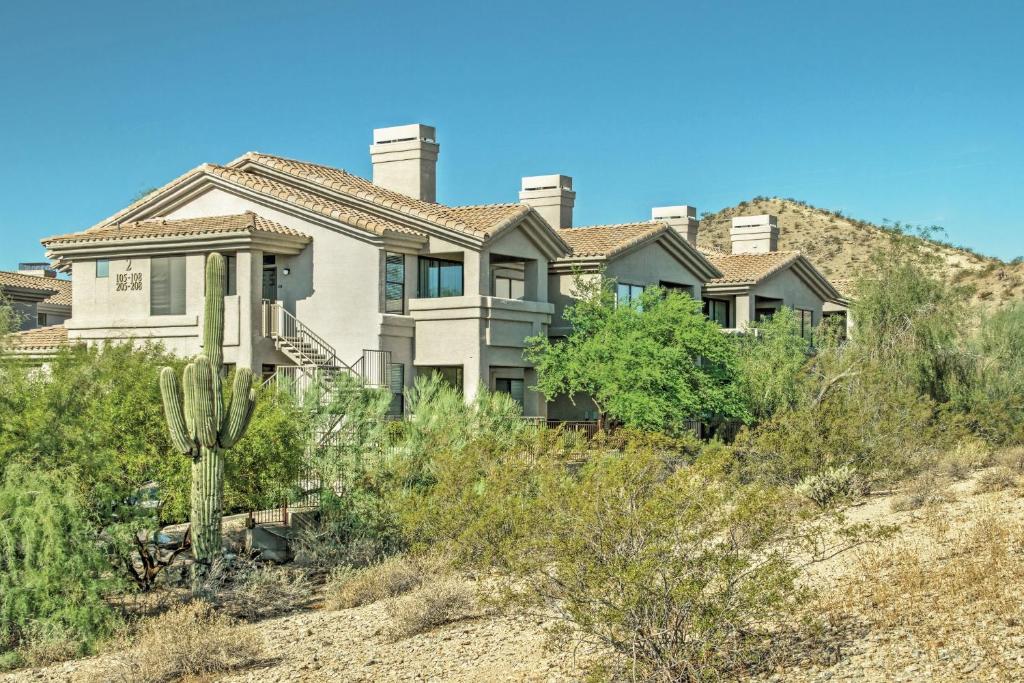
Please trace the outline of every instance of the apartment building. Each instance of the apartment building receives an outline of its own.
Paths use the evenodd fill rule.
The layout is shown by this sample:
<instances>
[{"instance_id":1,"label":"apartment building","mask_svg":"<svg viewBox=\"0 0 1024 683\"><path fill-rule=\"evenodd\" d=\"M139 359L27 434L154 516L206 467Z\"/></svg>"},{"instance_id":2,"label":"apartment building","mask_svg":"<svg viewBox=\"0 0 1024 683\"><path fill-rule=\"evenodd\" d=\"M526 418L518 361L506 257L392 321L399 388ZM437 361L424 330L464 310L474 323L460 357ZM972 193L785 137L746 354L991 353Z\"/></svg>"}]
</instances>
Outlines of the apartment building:
<instances>
[{"instance_id":1,"label":"apartment building","mask_svg":"<svg viewBox=\"0 0 1024 683\"><path fill-rule=\"evenodd\" d=\"M528 416L547 417L549 405L531 389L536 373L522 355L529 336L567 334L561 312L571 303L571 274L605 272L618 280L621 297L629 298L648 285L678 288L701 300L712 293L738 312L723 327L739 327L771 304L804 306L819 321L824 302L841 298L804 258L787 256L756 280L729 283L730 271L718 256L697 249L697 224L692 206L654 208L651 220L623 225L573 227L574 193L570 176L558 175L523 177L518 203L449 206L436 202L436 164L440 150L433 127L417 124L374 130L371 148L372 180L339 169L251 151L226 165L202 164L86 230L42 240L56 267L72 275L72 315L62 326L68 342L90 344L123 339L159 341L176 353L189 356L201 351L204 257L214 250L226 255L225 363L298 380L317 372L353 374L371 386L389 387L400 410L401 395L419 373L441 373L471 397L480 386L514 395Z\"/></svg>"}]
</instances>

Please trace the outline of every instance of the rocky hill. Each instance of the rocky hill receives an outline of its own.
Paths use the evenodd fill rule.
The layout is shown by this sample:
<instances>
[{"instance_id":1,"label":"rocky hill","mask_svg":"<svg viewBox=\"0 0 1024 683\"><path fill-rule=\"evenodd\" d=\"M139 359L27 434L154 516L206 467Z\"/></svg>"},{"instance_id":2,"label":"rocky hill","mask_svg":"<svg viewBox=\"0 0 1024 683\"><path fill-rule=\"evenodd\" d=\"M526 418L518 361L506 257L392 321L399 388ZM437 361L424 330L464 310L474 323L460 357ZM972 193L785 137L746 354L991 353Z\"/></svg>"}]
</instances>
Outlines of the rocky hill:
<instances>
[{"instance_id":1,"label":"rocky hill","mask_svg":"<svg viewBox=\"0 0 1024 683\"><path fill-rule=\"evenodd\" d=\"M777 216L780 230L779 245L782 250L799 250L809 257L826 276L837 281L854 280L870 268L871 254L892 244L893 232L890 228L845 216L840 212L823 209L792 199L758 197L715 213L704 214L700 220L699 245L728 251L731 217L746 215L772 214ZM1024 263L1019 259L1009 262L975 253L970 250L930 240L928 245L946 262L948 275L951 281L971 287L976 301L998 304L1024 299Z\"/></svg>"}]
</instances>

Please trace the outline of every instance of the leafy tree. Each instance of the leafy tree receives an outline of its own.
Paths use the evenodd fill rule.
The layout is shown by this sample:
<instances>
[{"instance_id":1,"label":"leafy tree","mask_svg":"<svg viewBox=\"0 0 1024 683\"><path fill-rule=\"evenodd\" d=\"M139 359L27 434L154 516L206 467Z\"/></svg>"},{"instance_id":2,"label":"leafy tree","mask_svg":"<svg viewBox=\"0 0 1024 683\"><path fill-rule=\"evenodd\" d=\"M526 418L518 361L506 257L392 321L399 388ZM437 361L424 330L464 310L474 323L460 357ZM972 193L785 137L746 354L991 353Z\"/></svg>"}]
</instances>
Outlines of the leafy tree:
<instances>
[{"instance_id":1,"label":"leafy tree","mask_svg":"<svg viewBox=\"0 0 1024 683\"><path fill-rule=\"evenodd\" d=\"M117 623L116 616L104 600L105 593L119 585L112 577L105 554L97 543L93 522L74 484L74 472L65 470L42 471L16 464L8 465L0 476L0 654L34 641L79 643L79 654L88 651L97 639L109 634Z\"/></svg>"},{"instance_id":2,"label":"leafy tree","mask_svg":"<svg viewBox=\"0 0 1024 683\"><path fill-rule=\"evenodd\" d=\"M672 432L681 430L684 419L748 418L736 380L738 375L735 341L703 315L701 304L685 294L654 287L645 290L636 302L616 305L613 281L605 277L588 280L577 274L574 286L575 304L566 308L565 317L573 329L565 340L550 341L545 335L529 338L525 356L538 368L538 389L550 400L562 394L574 400L577 395L586 395L595 403L602 425L609 419L639 428Z\"/></svg>"},{"instance_id":3,"label":"leafy tree","mask_svg":"<svg viewBox=\"0 0 1024 683\"><path fill-rule=\"evenodd\" d=\"M747 400L750 412L755 419L766 419L780 410L794 405L797 401L800 375L806 364L811 350L809 341L802 336L799 321L791 308L784 307L769 318L749 324L751 333L739 336L738 345L739 386Z\"/></svg>"}]
</instances>

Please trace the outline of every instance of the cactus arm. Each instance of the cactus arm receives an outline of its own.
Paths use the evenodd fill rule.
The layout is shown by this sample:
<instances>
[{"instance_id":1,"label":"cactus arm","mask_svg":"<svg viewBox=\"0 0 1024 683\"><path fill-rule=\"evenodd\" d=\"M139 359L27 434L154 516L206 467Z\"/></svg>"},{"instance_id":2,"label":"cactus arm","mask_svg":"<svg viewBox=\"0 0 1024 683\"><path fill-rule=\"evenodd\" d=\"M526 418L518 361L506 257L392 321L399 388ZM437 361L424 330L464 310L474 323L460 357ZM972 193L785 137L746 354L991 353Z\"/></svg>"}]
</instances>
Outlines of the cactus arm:
<instances>
[{"instance_id":1,"label":"cactus arm","mask_svg":"<svg viewBox=\"0 0 1024 683\"><path fill-rule=\"evenodd\" d=\"M209 360L204 356L199 356L194 363L193 384L191 388L185 388L191 398L196 432L196 441L202 446L213 449L217 443L218 426L214 420L216 412L214 404L214 370Z\"/></svg>"},{"instance_id":2,"label":"cactus arm","mask_svg":"<svg viewBox=\"0 0 1024 683\"><path fill-rule=\"evenodd\" d=\"M230 448L239 440L244 433L249 423L255 404L255 392L252 387L254 377L252 371L247 368L240 368L236 373L234 380L232 399L221 429L220 444L222 448Z\"/></svg>"},{"instance_id":3,"label":"cactus arm","mask_svg":"<svg viewBox=\"0 0 1024 683\"><path fill-rule=\"evenodd\" d=\"M175 372L172 368L166 367L161 370L160 377L160 386L166 420L173 445L186 456L194 452L194 443L189 436L182 407L183 402L182 393Z\"/></svg>"},{"instance_id":4,"label":"cactus arm","mask_svg":"<svg viewBox=\"0 0 1024 683\"><path fill-rule=\"evenodd\" d=\"M220 373L223 363L224 309L225 267L225 259L220 253L214 252L207 256L205 275L205 283L206 289L204 315L204 336L203 343L204 353L209 360L215 372Z\"/></svg>"},{"instance_id":5,"label":"cactus arm","mask_svg":"<svg viewBox=\"0 0 1024 683\"><path fill-rule=\"evenodd\" d=\"M184 417L188 436L191 441L195 442L197 430L196 425L196 418L194 408L194 400L192 395L192 391L195 385L195 364L191 362L184 367L182 380L183 394Z\"/></svg>"}]
</instances>

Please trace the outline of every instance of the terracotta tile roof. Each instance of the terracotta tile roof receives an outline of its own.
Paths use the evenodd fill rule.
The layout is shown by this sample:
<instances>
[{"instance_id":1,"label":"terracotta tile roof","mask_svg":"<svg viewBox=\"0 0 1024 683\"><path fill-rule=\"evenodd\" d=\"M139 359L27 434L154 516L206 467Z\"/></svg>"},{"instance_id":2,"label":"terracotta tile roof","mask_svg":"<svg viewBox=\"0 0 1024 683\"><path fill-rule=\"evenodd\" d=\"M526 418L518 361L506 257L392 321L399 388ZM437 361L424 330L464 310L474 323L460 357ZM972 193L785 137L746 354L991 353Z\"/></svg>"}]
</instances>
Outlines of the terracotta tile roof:
<instances>
[{"instance_id":1,"label":"terracotta tile roof","mask_svg":"<svg viewBox=\"0 0 1024 683\"><path fill-rule=\"evenodd\" d=\"M38 354L43 353L54 352L68 343L67 329L63 324L57 325L36 328L11 334L7 340L10 349L16 353Z\"/></svg>"},{"instance_id":2,"label":"terracotta tile roof","mask_svg":"<svg viewBox=\"0 0 1024 683\"><path fill-rule=\"evenodd\" d=\"M250 233L263 232L294 236L309 239L305 234L259 216L252 212L231 215L175 219L151 219L98 228L91 228L86 231L48 238L42 241L45 246L71 242L93 242L119 240L246 232Z\"/></svg>"},{"instance_id":3,"label":"terracotta tile roof","mask_svg":"<svg viewBox=\"0 0 1024 683\"><path fill-rule=\"evenodd\" d=\"M382 235L388 231L418 235L422 233L382 217L378 216L347 206L324 197L260 175L220 166L206 166L208 172L231 183L251 189L265 195L279 199L378 235Z\"/></svg>"},{"instance_id":4,"label":"terracotta tile roof","mask_svg":"<svg viewBox=\"0 0 1024 683\"><path fill-rule=\"evenodd\" d=\"M45 304L66 306L70 307L72 304L72 281L68 280L53 278L45 278L57 286L58 292L41 302Z\"/></svg>"},{"instance_id":5,"label":"terracotta tile roof","mask_svg":"<svg viewBox=\"0 0 1024 683\"><path fill-rule=\"evenodd\" d=\"M493 233L512 220L527 213L528 208L521 204L497 204L453 207L424 201L375 185L370 181L341 169L255 152L249 152L231 165L240 165L249 161L336 191L371 202L379 206L420 218L445 228L484 235Z\"/></svg>"},{"instance_id":6,"label":"terracotta tile roof","mask_svg":"<svg viewBox=\"0 0 1024 683\"><path fill-rule=\"evenodd\" d=\"M56 278L52 278L9 271L0 271L0 290L6 286L43 291L48 291L61 292L59 282Z\"/></svg>"},{"instance_id":7,"label":"terracotta tile roof","mask_svg":"<svg viewBox=\"0 0 1024 683\"><path fill-rule=\"evenodd\" d=\"M571 249L571 257L606 257L623 250L643 240L669 229L664 223L645 222L590 226L557 230L556 232Z\"/></svg>"},{"instance_id":8,"label":"terracotta tile roof","mask_svg":"<svg viewBox=\"0 0 1024 683\"><path fill-rule=\"evenodd\" d=\"M722 277L710 280L709 284L755 284L790 265L800 256L800 252L792 251L778 251L762 254L734 254L706 253L708 260L713 264L723 273Z\"/></svg>"}]
</instances>

